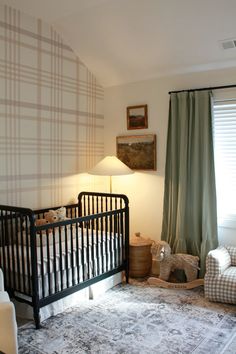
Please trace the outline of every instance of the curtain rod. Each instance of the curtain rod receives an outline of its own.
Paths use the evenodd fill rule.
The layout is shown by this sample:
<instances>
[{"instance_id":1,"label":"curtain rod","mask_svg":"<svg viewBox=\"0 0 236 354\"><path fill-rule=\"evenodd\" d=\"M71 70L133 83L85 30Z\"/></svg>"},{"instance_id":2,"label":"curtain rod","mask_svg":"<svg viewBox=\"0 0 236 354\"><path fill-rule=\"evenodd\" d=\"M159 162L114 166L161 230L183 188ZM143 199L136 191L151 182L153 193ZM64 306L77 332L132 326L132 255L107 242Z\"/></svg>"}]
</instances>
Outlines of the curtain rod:
<instances>
[{"instance_id":1,"label":"curtain rod","mask_svg":"<svg viewBox=\"0 0 236 354\"><path fill-rule=\"evenodd\" d=\"M179 90L175 91L171 91L167 92L170 94L173 93L186 92L201 91L206 90L210 90L223 89L236 87L236 84L232 84L232 85L219 86L211 87L199 88L193 89Z\"/></svg>"}]
</instances>

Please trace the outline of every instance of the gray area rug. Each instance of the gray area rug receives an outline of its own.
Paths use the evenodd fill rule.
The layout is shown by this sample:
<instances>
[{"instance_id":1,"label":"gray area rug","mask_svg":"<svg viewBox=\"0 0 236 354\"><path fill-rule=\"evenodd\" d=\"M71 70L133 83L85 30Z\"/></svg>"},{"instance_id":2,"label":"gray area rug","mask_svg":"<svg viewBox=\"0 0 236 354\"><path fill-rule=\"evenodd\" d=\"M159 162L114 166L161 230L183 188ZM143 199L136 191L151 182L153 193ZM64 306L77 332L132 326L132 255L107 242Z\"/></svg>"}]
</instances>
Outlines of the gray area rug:
<instances>
[{"instance_id":1,"label":"gray area rug","mask_svg":"<svg viewBox=\"0 0 236 354\"><path fill-rule=\"evenodd\" d=\"M41 330L34 330L34 323L28 323L19 328L19 354L62 354L91 353L112 354L116 353L139 354L153 353L170 354L182 353L187 354L191 353L198 354L236 354L236 307L232 305L227 305L208 302L204 297L203 287L190 290L163 289L148 285L144 282L132 282L132 284L116 286L95 300L85 300L78 306L68 310L43 322Z\"/></svg>"}]
</instances>

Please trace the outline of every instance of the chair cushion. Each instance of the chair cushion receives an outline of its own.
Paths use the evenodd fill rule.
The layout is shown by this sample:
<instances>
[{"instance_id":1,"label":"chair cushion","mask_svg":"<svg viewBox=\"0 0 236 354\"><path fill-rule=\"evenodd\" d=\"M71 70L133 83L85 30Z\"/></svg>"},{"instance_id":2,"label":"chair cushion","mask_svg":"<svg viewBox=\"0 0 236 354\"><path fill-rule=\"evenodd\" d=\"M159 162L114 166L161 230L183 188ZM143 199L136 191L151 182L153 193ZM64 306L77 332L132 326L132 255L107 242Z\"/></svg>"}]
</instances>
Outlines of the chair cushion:
<instances>
[{"instance_id":1,"label":"chair cushion","mask_svg":"<svg viewBox=\"0 0 236 354\"><path fill-rule=\"evenodd\" d=\"M0 303L7 302L9 302L10 301L8 293L5 291L0 291Z\"/></svg>"}]
</instances>

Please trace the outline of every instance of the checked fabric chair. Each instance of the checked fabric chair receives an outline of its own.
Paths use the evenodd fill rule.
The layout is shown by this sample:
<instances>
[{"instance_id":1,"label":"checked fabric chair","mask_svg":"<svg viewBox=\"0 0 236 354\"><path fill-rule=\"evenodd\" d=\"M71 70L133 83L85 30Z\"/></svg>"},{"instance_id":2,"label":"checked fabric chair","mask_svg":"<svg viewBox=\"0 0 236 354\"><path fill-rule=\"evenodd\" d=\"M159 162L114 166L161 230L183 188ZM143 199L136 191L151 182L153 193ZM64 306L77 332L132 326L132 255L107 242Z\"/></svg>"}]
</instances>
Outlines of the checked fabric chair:
<instances>
[{"instance_id":1,"label":"checked fabric chair","mask_svg":"<svg viewBox=\"0 0 236 354\"><path fill-rule=\"evenodd\" d=\"M204 285L205 297L211 301L222 302L227 303L236 304L236 246L221 246L216 249L209 252L206 259L206 272L204 280Z\"/></svg>"}]
</instances>

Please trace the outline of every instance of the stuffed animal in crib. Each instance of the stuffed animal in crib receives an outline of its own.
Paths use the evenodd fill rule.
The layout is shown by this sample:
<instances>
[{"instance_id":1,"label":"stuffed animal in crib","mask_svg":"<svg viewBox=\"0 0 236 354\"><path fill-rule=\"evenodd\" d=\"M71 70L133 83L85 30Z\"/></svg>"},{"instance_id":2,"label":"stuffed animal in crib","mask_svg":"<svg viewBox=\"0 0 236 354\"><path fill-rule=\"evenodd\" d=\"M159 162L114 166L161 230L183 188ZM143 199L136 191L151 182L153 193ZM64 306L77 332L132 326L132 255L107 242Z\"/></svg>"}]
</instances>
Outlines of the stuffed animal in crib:
<instances>
[{"instance_id":1,"label":"stuffed animal in crib","mask_svg":"<svg viewBox=\"0 0 236 354\"><path fill-rule=\"evenodd\" d=\"M154 242L151 248L151 252L154 260L160 261L160 274L159 278L163 280L168 281L171 272L177 269L181 269L184 270L188 283L198 278L197 277L199 268L198 265L199 261L199 257L186 254L171 254L171 249L168 243L164 241L157 241L159 242Z\"/></svg>"},{"instance_id":2,"label":"stuffed animal in crib","mask_svg":"<svg viewBox=\"0 0 236 354\"><path fill-rule=\"evenodd\" d=\"M40 218L42 219L36 219L35 222L35 226L39 226L47 224L49 222L44 218Z\"/></svg>"},{"instance_id":3,"label":"stuffed animal in crib","mask_svg":"<svg viewBox=\"0 0 236 354\"><path fill-rule=\"evenodd\" d=\"M35 221L35 225L38 226L46 225L48 222L45 218L40 218L42 219L36 219ZM52 232L52 229L49 228L48 230L47 228L49 234L50 233ZM42 232L41 230L42 234L46 234L46 230L42 230ZM39 231L38 233L40 233Z\"/></svg>"},{"instance_id":4,"label":"stuffed animal in crib","mask_svg":"<svg viewBox=\"0 0 236 354\"><path fill-rule=\"evenodd\" d=\"M60 208L56 210L56 214L57 214L58 221L62 221L68 219L66 216L66 208L64 207L60 207Z\"/></svg>"},{"instance_id":5,"label":"stuffed animal in crib","mask_svg":"<svg viewBox=\"0 0 236 354\"><path fill-rule=\"evenodd\" d=\"M49 222L44 218L40 218L38 219L39 218L35 219L35 226L41 226L46 224ZM23 230L26 230L27 229L26 226L26 222L24 221L22 225ZM28 220L27 225L27 226L29 230L30 224L30 223Z\"/></svg>"},{"instance_id":6,"label":"stuffed animal in crib","mask_svg":"<svg viewBox=\"0 0 236 354\"><path fill-rule=\"evenodd\" d=\"M51 223L61 221L68 219L66 216L66 209L65 207L61 207L58 209L54 210L50 210L44 214L44 216L47 222Z\"/></svg>"},{"instance_id":7,"label":"stuffed animal in crib","mask_svg":"<svg viewBox=\"0 0 236 354\"><path fill-rule=\"evenodd\" d=\"M50 210L44 214L44 217L48 223L50 223L57 222L58 221L58 217L56 211L57 210Z\"/></svg>"}]
</instances>

